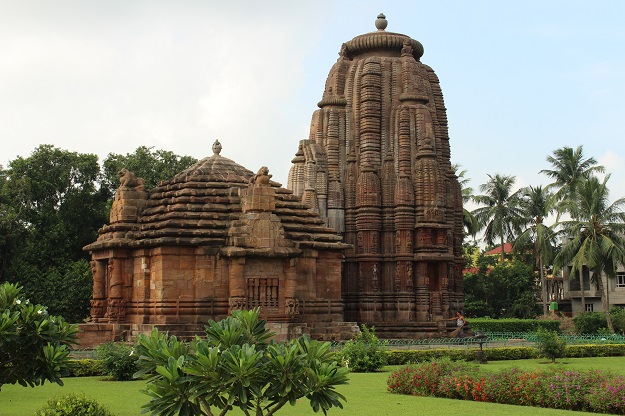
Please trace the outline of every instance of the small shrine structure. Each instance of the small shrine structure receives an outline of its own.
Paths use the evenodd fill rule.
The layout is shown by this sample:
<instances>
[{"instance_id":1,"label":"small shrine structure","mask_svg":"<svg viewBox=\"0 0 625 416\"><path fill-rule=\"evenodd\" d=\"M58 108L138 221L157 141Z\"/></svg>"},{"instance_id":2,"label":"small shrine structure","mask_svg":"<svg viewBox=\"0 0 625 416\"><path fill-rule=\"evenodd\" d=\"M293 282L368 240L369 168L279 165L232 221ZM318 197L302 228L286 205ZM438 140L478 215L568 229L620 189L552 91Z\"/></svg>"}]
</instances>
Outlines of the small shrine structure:
<instances>
[{"instance_id":1,"label":"small shrine structure","mask_svg":"<svg viewBox=\"0 0 625 416\"><path fill-rule=\"evenodd\" d=\"M144 189L142 180L125 169L120 172L120 186L117 190L110 215L110 223L100 229L97 241L83 248L90 253L93 276L93 294L90 323L81 325L83 346L112 340L129 339L154 327L181 335L200 332L209 319L219 320L227 316L231 310L258 308L279 338L290 338L304 333L319 339L349 339L357 328L354 323L344 323L341 290L341 265L344 250L348 247L337 233L325 225L323 220L296 196L272 180L267 167L262 167L256 174L221 155L222 145L217 140L213 146L213 154L151 190Z\"/></svg>"}]
</instances>

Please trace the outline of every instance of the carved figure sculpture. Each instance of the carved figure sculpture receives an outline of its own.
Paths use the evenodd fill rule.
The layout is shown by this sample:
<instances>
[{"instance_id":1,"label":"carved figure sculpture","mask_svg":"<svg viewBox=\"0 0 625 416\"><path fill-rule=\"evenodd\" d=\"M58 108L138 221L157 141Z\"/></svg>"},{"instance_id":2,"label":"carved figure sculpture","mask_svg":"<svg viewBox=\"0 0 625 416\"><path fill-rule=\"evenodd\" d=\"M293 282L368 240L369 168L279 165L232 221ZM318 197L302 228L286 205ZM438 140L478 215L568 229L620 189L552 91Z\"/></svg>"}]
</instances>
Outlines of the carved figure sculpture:
<instances>
[{"instance_id":1,"label":"carved figure sculpture","mask_svg":"<svg viewBox=\"0 0 625 416\"><path fill-rule=\"evenodd\" d=\"M257 186L269 186L269 182L272 175L269 174L269 170L266 166L262 166L255 175L251 178L249 183L252 185Z\"/></svg>"},{"instance_id":2,"label":"carved figure sculpture","mask_svg":"<svg viewBox=\"0 0 625 416\"><path fill-rule=\"evenodd\" d=\"M143 178L136 177L134 173L123 167L118 173L120 182L120 187L133 188L136 190L144 190L145 182Z\"/></svg>"}]
</instances>

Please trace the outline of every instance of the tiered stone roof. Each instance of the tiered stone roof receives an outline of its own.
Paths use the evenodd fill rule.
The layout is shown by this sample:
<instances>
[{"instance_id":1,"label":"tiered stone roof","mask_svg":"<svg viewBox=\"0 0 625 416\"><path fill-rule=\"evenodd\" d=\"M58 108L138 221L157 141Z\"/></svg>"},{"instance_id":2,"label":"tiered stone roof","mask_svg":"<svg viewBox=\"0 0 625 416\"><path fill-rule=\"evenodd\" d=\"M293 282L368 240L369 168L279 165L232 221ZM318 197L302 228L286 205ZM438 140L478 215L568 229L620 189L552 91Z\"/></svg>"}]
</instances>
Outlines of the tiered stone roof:
<instances>
[{"instance_id":1,"label":"tiered stone roof","mask_svg":"<svg viewBox=\"0 0 625 416\"><path fill-rule=\"evenodd\" d=\"M220 248L238 245L232 235L232 225L242 217L242 191L250 186L250 179L255 176L252 171L221 155L219 146L213 155L203 159L171 179L161 182L159 186L149 191L144 207L137 217L136 222L124 221L113 222L100 229L97 241L84 248L89 251L118 247L150 247L168 245L202 246ZM305 248L320 249L343 249L349 246L342 243L341 237L325 225L318 213L313 211L289 190L282 188L278 182L269 181L269 185L275 192L275 208L272 213L276 215L283 228L286 250L282 250L282 255L295 255ZM121 187L117 193L123 192ZM238 254L246 254L239 250Z\"/></svg>"}]
</instances>

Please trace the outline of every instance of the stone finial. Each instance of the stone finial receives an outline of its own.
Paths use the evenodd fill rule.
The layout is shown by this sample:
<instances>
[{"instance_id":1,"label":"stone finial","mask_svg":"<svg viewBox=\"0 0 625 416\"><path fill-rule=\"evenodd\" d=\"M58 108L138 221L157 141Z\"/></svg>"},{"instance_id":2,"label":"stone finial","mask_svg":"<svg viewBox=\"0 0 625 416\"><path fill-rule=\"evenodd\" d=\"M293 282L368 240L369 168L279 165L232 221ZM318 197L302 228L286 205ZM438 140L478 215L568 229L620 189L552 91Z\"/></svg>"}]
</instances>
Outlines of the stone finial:
<instances>
[{"instance_id":1,"label":"stone finial","mask_svg":"<svg viewBox=\"0 0 625 416\"><path fill-rule=\"evenodd\" d=\"M215 141L212 146L212 149L214 153L214 155L219 155L222 149L222 146L219 140L215 140Z\"/></svg>"},{"instance_id":2,"label":"stone finial","mask_svg":"<svg viewBox=\"0 0 625 416\"><path fill-rule=\"evenodd\" d=\"M382 13L380 13L377 17L375 24L376 28L380 31L384 31L386 28L388 24L388 22L386 19L385 15Z\"/></svg>"}]
</instances>

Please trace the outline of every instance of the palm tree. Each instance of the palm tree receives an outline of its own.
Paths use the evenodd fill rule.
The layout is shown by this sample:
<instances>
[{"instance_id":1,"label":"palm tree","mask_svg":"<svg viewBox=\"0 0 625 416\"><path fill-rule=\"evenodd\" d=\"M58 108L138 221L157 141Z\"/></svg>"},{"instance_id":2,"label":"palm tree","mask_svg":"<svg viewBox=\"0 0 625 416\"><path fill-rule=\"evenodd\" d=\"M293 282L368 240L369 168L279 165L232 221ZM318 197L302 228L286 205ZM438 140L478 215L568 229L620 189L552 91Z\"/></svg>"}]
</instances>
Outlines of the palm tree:
<instances>
[{"instance_id":1,"label":"palm tree","mask_svg":"<svg viewBox=\"0 0 625 416\"><path fill-rule=\"evenodd\" d=\"M540 274L543 310L543 314L547 315L548 311L547 304L547 287L545 277L545 269L544 265L552 260L554 251L555 234L552 228L543 223L544 219L553 212L553 195L541 186L534 187L530 186L522 190L521 198L521 206L525 217L533 219L528 224L527 228L519 235L515 242L515 251L520 247L524 247L529 243L533 243L533 250L536 261L536 267Z\"/></svg>"},{"instance_id":2,"label":"palm tree","mask_svg":"<svg viewBox=\"0 0 625 416\"><path fill-rule=\"evenodd\" d=\"M554 196L556 202L563 202L567 200L575 200L576 190L580 182L590 177L596 172L604 172L604 166L597 165L597 161L591 157L584 160L583 149L581 145L574 149L567 146L553 151L553 156L548 156L547 161L552 165L553 169L540 170L540 173L544 173L555 181L548 185L546 189L556 188L557 191ZM556 208L558 212L558 218L566 211L565 206L569 206L569 212L572 218L576 219L577 215L574 211L576 204L562 204ZM579 275L582 310L585 310L585 294L583 280L583 273L580 271Z\"/></svg>"},{"instance_id":3,"label":"palm tree","mask_svg":"<svg viewBox=\"0 0 625 416\"><path fill-rule=\"evenodd\" d=\"M510 176L495 174L494 176L488 175L489 179L485 184L480 185L480 191L485 194L472 197L475 202L485 206L477 208L471 212L475 217L482 228L484 228L484 236L487 243L493 245L496 238L499 238L501 245L501 259L503 263L505 254L504 243L506 239L514 240L514 236L520 233L520 229L526 221L523 216L523 212L520 206L520 191L512 192L516 177Z\"/></svg>"},{"instance_id":4,"label":"palm tree","mask_svg":"<svg viewBox=\"0 0 625 416\"><path fill-rule=\"evenodd\" d=\"M625 205L625 198L621 198L609 205L609 193L606 183L611 175L607 175L601 183L597 177L592 177L578 184L576 191L576 199L567 201L567 209L571 212L575 212L577 217L562 223L564 235L572 237L566 244L554 260L554 265L558 268L571 264L573 274L577 271L582 272L582 268L585 264L593 273L593 280L600 292L602 306L604 310L609 330L614 331L609 312L609 284L604 288L602 275L605 274L608 282L615 277L618 266L625 264L625 213L623 209Z\"/></svg>"},{"instance_id":5,"label":"palm tree","mask_svg":"<svg viewBox=\"0 0 625 416\"><path fill-rule=\"evenodd\" d=\"M595 172L604 173L604 166L597 165L597 161L591 157L584 160L583 149L581 145L575 149L566 146L553 151L553 156L548 156L547 161L552 165L553 169L545 169L540 171L555 181L548 185L546 189L557 188L554 197L556 201L563 201L567 199L575 199L576 189L580 182L591 177ZM576 214L570 211L571 216L575 218ZM576 208L574 204L570 209Z\"/></svg>"},{"instance_id":6,"label":"palm tree","mask_svg":"<svg viewBox=\"0 0 625 416\"><path fill-rule=\"evenodd\" d=\"M465 177L467 170L460 170L461 166L458 164L453 164L452 169L458 178L461 189L461 193L463 202L463 223L466 233L471 235L474 240L479 229L479 225L476 219L470 211L466 209L466 205L473 197L473 188L468 185L470 179Z\"/></svg>"}]
</instances>

